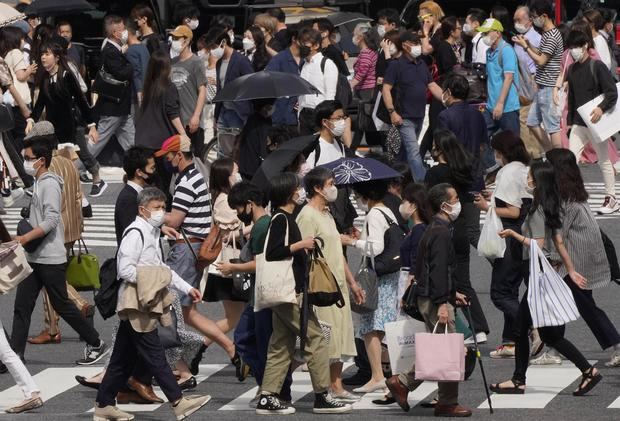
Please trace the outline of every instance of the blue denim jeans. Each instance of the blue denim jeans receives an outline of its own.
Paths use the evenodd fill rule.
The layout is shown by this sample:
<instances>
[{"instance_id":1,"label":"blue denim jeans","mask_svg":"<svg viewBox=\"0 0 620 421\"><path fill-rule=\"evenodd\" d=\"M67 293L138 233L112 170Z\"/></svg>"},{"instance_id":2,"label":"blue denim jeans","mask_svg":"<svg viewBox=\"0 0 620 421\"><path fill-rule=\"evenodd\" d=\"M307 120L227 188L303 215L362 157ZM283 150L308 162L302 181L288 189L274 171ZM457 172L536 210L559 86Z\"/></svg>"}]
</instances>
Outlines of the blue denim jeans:
<instances>
[{"instance_id":1,"label":"blue denim jeans","mask_svg":"<svg viewBox=\"0 0 620 421\"><path fill-rule=\"evenodd\" d=\"M426 169L423 162L423 157L420 156L418 140L422 127L423 120L417 120L403 119L403 124L398 127L401 138L401 150L400 157L405 158L409 165L414 176L415 182L423 182L426 174Z\"/></svg>"},{"instance_id":2,"label":"blue denim jeans","mask_svg":"<svg viewBox=\"0 0 620 421\"><path fill-rule=\"evenodd\" d=\"M485 109L484 116L490 139L497 133L501 131L510 130L518 136L520 136L520 129L519 112L518 110L510 112L503 113L499 120L494 120L492 116L492 110Z\"/></svg>"},{"instance_id":3,"label":"blue denim jeans","mask_svg":"<svg viewBox=\"0 0 620 421\"><path fill-rule=\"evenodd\" d=\"M533 128L542 126L543 124L545 132L550 135L559 132L561 129L560 122L562 113L558 109L553 102L553 87L547 87L539 85L527 119L527 126Z\"/></svg>"}]
</instances>

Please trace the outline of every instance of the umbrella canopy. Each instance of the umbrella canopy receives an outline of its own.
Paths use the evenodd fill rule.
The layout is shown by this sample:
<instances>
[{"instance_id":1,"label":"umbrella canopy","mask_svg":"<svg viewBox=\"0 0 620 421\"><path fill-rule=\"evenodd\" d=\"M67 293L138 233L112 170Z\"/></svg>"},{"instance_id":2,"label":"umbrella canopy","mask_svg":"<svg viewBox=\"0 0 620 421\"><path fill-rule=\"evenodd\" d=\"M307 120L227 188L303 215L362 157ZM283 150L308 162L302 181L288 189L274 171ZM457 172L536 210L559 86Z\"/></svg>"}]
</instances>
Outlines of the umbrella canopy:
<instances>
[{"instance_id":1,"label":"umbrella canopy","mask_svg":"<svg viewBox=\"0 0 620 421\"><path fill-rule=\"evenodd\" d=\"M82 12L86 11L95 10L95 7L85 0L34 0L25 10L25 15L51 16L58 15L63 15Z\"/></svg>"},{"instance_id":2,"label":"umbrella canopy","mask_svg":"<svg viewBox=\"0 0 620 421\"><path fill-rule=\"evenodd\" d=\"M375 180L395 178L400 177L400 173L388 166L376 160L369 158L341 158L341 159L322 165L323 166L333 171L336 185L346 185Z\"/></svg>"},{"instance_id":3,"label":"umbrella canopy","mask_svg":"<svg viewBox=\"0 0 620 421\"><path fill-rule=\"evenodd\" d=\"M284 143L266 157L252 179L252 183L262 189L268 190L271 186L270 179L283 172L287 166L291 165L300 154L307 154L317 138L313 135L294 138Z\"/></svg>"},{"instance_id":4,"label":"umbrella canopy","mask_svg":"<svg viewBox=\"0 0 620 421\"><path fill-rule=\"evenodd\" d=\"M217 94L213 101L216 102L251 100L256 99L277 98L295 96L310 94L320 94L321 92L311 84L297 75L288 73L271 71L261 71L240 77L229 83L220 91Z\"/></svg>"},{"instance_id":5,"label":"umbrella canopy","mask_svg":"<svg viewBox=\"0 0 620 421\"><path fill-rule=\"evenodd\" d=\"M370 22L373 20L363 14L355 12L337 12L327 16L327 18L338 30L341 36L340 45L342 49L351 54L355 54L359 52L359 50L352 42L353 33L356 25L362 22Z\"/></svg>"},{"instance_id":6,"label":"umbrella canopy","mask_svg":"<svg viewBox=\"0 0 620 421\"><path fill-rule=\"evenodd\" d=\"M6 26L17 21L25 19L26 16L15 9L4 3L0 3L0 27Z\"/></svg>"}]
</instances>

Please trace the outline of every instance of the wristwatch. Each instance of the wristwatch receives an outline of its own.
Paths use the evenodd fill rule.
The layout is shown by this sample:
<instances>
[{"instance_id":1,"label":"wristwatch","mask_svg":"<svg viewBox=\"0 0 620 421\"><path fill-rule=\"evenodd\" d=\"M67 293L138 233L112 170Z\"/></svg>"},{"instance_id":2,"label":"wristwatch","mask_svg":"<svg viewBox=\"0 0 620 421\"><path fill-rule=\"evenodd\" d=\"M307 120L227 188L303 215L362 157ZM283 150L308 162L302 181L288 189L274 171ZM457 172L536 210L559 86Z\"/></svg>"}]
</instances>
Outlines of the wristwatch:
<instances>
[{"instance_id":1,"label":"wristwatch","mask_svg":"<svg viewBox=\"0 0 620 421\"><path fill-rule=\"evenodd\" d=\"M394 108L388 108L387 110L389 114L391 114L396 111L395 110Z\"/></svg>"}]
</instances>

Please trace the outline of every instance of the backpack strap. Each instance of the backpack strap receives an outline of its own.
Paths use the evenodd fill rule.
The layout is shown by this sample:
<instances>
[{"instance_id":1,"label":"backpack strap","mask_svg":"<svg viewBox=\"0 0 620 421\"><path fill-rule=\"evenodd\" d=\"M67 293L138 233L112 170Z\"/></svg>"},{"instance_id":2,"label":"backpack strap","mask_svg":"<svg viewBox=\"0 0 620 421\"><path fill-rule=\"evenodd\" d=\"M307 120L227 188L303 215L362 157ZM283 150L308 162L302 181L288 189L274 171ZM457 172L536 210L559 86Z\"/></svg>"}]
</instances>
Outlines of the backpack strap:
<instances>
[{"instance_id":1,"label":"backpack strap","mask_svg":"<svg viewBox=\"0 0 620 421\"><path fill-rule=\"evenodd\" d=\"M135 227L131 227L131 228L126 229L121 238L121 242L122 244L122 240L127 236L129 232L134 231L134 230L138 232L142 241L143 245L144 243L144 236L142 232L139 228ZM117 257L118 256L118 252L120 248L120 243L119 246L117 249L115 257Z\"/></svg>"},{"instance_id":2,"label":"backpack strap","mask_svg":"<svg viewBox=\"0 0 620 421\"><path fill-rule=\"evenodd\" d=\"M324 76L325 73L325 65L328 58L327 56L323 55L320 65L321 71Z\"/></svg>"}]
</instances>

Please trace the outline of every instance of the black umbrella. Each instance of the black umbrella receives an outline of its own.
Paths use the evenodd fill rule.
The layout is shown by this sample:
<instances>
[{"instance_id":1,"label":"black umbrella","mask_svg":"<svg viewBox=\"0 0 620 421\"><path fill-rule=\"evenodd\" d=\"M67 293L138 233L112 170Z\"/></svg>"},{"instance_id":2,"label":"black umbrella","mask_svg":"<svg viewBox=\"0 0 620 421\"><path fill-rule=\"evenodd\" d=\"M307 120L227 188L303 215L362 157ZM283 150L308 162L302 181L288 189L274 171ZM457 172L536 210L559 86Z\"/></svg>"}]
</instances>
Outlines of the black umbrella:
<instances>
[{"instance_id":1,"label":"black umbrella","mask_svg":"<svg viewBox=\"0 0 620 421\"><path fill-rule=\"evenodd\" d=\"M327 18L338 30L341 36L340 46L345 51L349 53L358 53L359 49L352 43L353 32L357 24L364 22L370 22L374 20L361 13L353 12L337 12L327 16Z\"/></svg>"},{"instance_id":2,"label":"black umbrella","mask_svg":"<svg viewBox=\"0 0 620 421\"><path fill-rule=\"evenodd\" d=\"M278 98L311 94L320 94L321 92L311 84L297 75L289 73L270 71L261 71L240 77L229 83L221 90L217 94L214 99L213 102L234 101L251 100L255 99Z\"/></svg>"},{"instance_id":3,"label":"black umbrella","mask_svg":"<svg viewBox=\"0 0 620 421\"><path fill-rule=\"evenodd\" d=\"M24 13L27 15L50 16L77 13L94 10L96 8L86 0L34 0L26 9Z\"/></svg>"},{"instance_id":4,"label":"black umbrella","mask_svg":"<svg viewBox=\"0 0 620 421\"><path fill-rule=\"evenodd\" d=\"M252 179L252 183L262 189L269 190L271 185L269 180L281 173L284 172L285 168L292 164L297 157L301 154L308 154L312 148L313 144L316 140L316 136L311 135L294 138L288 141L279 146L276 150L270 153L264 160Z\"/></svg>"}]
</instances>

